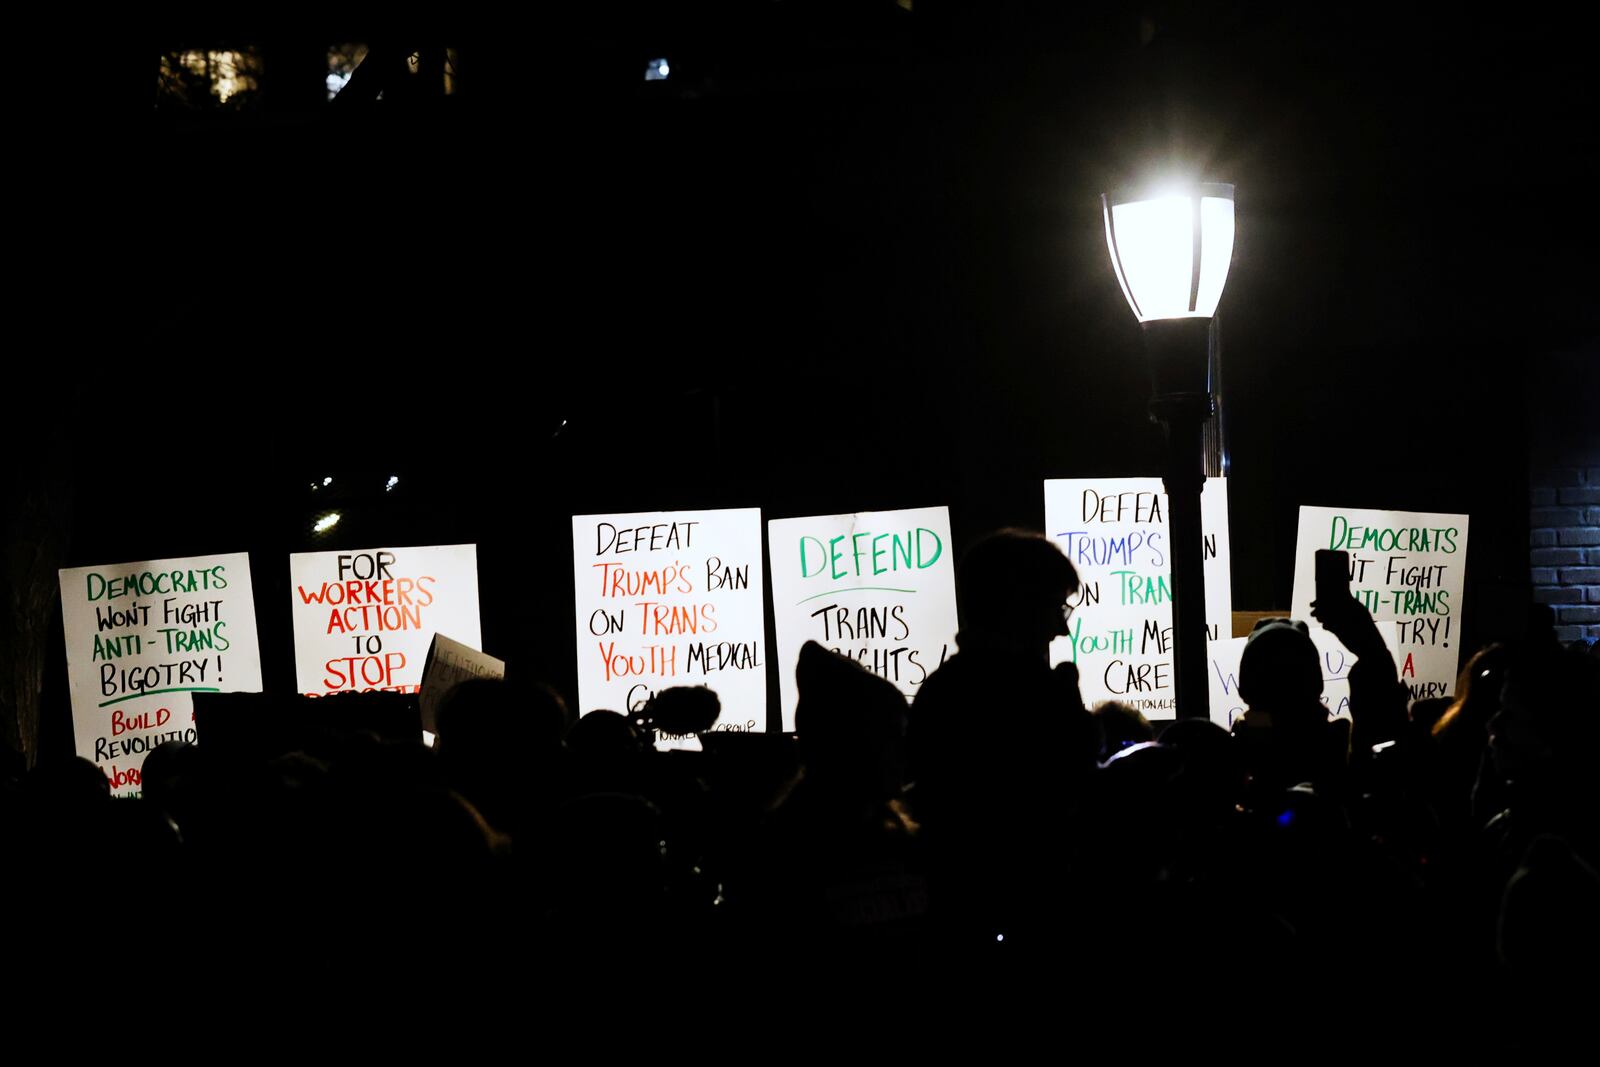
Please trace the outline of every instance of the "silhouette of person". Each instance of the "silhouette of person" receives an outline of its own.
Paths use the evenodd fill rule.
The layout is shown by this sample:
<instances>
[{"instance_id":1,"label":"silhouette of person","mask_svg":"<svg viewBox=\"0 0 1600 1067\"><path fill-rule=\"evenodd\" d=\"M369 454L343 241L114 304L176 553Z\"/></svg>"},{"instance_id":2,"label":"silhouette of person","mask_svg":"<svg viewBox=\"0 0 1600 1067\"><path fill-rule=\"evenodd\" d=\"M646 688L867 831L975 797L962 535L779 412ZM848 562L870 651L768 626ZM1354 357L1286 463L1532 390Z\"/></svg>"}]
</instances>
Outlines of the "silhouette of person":
<instances>
[{"instance_id":1,"label":"silhouette of person","mask_svg":"<svg viewBox=\"0 0 1600 1067\"><path fill-rule=\"evenodd\" d=\"M957 572L961 623L957 652L926 680L915 699L908 728L909 776L914 782L912 812L927 832L934 913L939 922L956 937L1015 937L1020 930L1042 933L1058 903L1053 895L1060 884L1059 824L1074 807L1096 765L1098 730L1081 703L1076 667L1066 663L1052 671L1048 661L1051 640L1068 632L1069 601L1081 584L1072 565L1053 543L1038 533L1006 529L981 538L966 553Z\"/></svg>"},{"instance_id":2,"label":"silhouette of person","mask_svg":"<svg viewBox=\"0 0 1600 1067\"><path fill-rule=\"evenodd\" d=\"M1341 719L1331 724L1326 707L1321 701L1323 682L1320 658L1305 623L1284 618L1260 619L1249 637L1240 661L1239 692L1248 709L1234 722L1233 735L1240 744L1254 799L1276 798L1284 791L1306 782L1331 788L1348 752L1349 724Z\"/></svg>"}]
</instances>

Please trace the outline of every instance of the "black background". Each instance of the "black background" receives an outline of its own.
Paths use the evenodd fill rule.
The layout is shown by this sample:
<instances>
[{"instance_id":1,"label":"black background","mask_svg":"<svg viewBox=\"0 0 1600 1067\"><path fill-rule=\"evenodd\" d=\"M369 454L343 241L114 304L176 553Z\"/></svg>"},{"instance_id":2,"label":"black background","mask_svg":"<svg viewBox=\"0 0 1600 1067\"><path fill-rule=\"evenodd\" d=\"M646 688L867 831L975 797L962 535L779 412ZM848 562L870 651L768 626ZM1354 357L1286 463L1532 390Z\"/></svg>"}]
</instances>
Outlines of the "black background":
<instances>
[{"instance_id":1,"label":"black background","mask_svg":"<svg viewBox=\"0 0 1600 1067\"><path fill-rule=\"evenodd\" d=\"M1527 445L1549 392L1594 391L1592 362L1576 360L1580 383L1539 377L1545 356L1595 350L1593 22L1545 8L1478 19L1367 7L1282 11L1242 4L1111 4L1088 14L1049 4L759 2L445 14L405 27L354 11L175 13L107 35L97 78L64 94L24 167L41 191L18 215L29 264L17 291L29 328L17 340L12 461L72 502L62 566L243 550L251 552L267 686L293 686L286 554L298 550L476 542L487 648L574 694L570 514L757 505L767 518L948 503L958 546L995 525L1041 525L1043 478L1159 473L1162 430L1149 422L1139 331L1110 273L1098 195L1165 170L1236 184L1238 239L1221 309L1236 609L1286 607L1298 504L1469 513L1468 645L1499 635L1527 600ZM438 112L171 118L152 109L151 56L162 49L278 40L363 41L388 32L460 48L463 90ZM59 648L45 678L54 723L67 718ZM310 524L331 505L345 518L324 538ZM667 81L642 81L652 57L671 59Z\"/></svg>"}]
</instances>

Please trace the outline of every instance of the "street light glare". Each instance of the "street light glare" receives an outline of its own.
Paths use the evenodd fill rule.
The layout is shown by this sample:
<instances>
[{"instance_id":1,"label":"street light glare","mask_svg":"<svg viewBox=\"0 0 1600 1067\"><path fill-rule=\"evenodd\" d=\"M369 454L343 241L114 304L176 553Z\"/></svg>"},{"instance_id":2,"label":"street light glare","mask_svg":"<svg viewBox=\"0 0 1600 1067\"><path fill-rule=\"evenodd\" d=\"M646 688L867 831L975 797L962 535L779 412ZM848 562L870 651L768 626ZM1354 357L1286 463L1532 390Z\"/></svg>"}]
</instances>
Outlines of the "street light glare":
<instances>
[{"instance_id":1,"label":"street light glare","mask_svg":"<svg viewBox=\"0 0 1600 1067\"><path fill-rule=\"evenodd\" d=\"M1117 277L1131 308L1141 322L1172 318L1209 318L1214 315L1227 278L1234 237L1233 187L1207 183L1146 198L1127 198L1108 194L1103 198L1108 246Z\"/></svg>"}]
</instances>

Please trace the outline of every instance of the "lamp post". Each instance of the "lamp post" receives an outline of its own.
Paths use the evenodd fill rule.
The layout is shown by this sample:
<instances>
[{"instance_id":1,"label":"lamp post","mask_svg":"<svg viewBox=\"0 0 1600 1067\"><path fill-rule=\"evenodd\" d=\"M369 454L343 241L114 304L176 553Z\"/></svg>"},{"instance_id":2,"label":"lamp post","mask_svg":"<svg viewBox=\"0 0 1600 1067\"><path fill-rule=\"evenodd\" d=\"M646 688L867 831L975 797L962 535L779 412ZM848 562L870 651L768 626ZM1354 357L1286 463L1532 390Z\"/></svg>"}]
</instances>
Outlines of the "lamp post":
<instances>
[{"instance_id":1,"label":"lamp post","mask_svg":"<svg viewBox=\"0 0 1600 1067\"><path fill-rule=\"evenodd\" d=\"M1144 196L1107 194L1102 197L1108 246L1117 279L1142 328L1154 380L1149 414L1166 427L1168 446L1163 482L1168 496L1174 627L1174 684L1179 719L1208 717L1205 599L1200 495L1204 485L1203 429L1215 406L1209 379L1209 350L1212 321L1226 281L1234 238L1234 193L1232 184L1197 184Z\"/></svg>"}]
</instances>

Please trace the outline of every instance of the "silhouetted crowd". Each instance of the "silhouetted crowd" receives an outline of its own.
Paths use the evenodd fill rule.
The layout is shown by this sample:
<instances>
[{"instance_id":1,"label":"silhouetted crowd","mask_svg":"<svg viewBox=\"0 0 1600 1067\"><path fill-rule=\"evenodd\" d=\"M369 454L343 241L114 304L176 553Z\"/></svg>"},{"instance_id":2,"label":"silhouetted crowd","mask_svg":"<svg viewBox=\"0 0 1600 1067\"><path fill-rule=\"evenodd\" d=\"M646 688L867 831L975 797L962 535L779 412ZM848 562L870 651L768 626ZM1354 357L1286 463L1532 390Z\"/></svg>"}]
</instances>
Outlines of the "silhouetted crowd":
<instances>
[{"instance_id":1,"label":"silhouetted crowd","mask_svg":"<svg viewBox=\"0 0 1600 1067\"><path fill-rule=\"evenodd\" d=\"M1470 1060L1527 1053L1587 1056L1600 950L1600 658L1588 647L1561 647L1547 626L1471 656L1450 699L1411 702L1372 618L1354 599L1315 605L1314 614L1359 660L1350 675L1350 719L1328 716L1318 655L1302 621L1264 620L1249 638L1238 681L1247 710L1230 731L1200 718L1155 727L1125 705L1082 706L1075 667L1048 661L1079 579L1056 547L1041 536L1003 530L973 545L960 565L960 647L908 703L892 684L813 643L800 654L795 736L712 731L718 704L707 690L666 690L642 716L600 710L576 719L552 688L520 678L462 683L439 710L437 746L336 731L260 759L173 742L147 756L139 800L110 800L105 776L85 759L11 770L0 794L7 909L24 920L11 958L62 953L87 988L158 979L176 1004L259 978L293 996L346 981L415 987L420 1000L537 975L586 995L630 998L634 1020L669 1002L709 1023L733 1003L806 1030L806 1005L883 995L882 1032L932 1033L947 1025L1053 1037L1051 1052L1123 1043L1130 1053L1184 1045L1267 1059L1392 1052L1409 1041ZM655 751L648 726L700 727L702 751Z\"/></svg>"}]
</instances>

